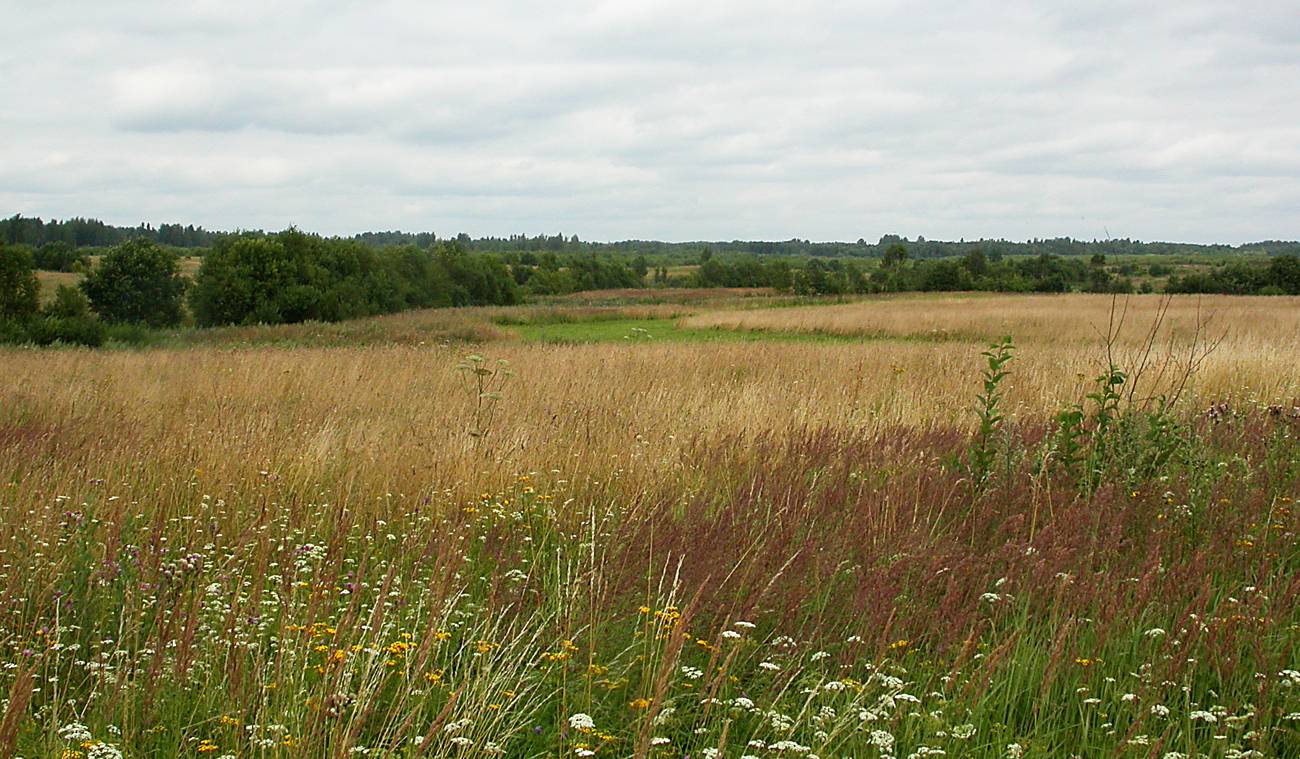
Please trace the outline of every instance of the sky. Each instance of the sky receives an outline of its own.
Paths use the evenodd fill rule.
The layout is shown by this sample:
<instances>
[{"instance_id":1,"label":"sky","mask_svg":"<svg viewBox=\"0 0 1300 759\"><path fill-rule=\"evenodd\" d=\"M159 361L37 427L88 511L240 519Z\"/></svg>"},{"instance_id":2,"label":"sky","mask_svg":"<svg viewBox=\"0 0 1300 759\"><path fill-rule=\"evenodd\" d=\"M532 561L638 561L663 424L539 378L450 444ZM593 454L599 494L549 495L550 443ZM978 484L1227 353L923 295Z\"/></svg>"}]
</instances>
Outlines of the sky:
<instances>
[{"instance_id":1,"label":"sky","mask_svg":"<svg viewBox=\"0 0 1300 759\"><path fill-rule=\"evenodd\" d=\"M181 222L217 229L297 227L330 235L394 229L480 236L563 232L586 240L877 239L885 233L941 239L1076 237L1235 243L1300 237L1300 6L1293 1L1099 0L948 2L658 0L607 2L453 2L402 0L291 0L172 2L8 1L0 68L0 214L97 217L114 224Z\"/></svg>"}]
</instances>

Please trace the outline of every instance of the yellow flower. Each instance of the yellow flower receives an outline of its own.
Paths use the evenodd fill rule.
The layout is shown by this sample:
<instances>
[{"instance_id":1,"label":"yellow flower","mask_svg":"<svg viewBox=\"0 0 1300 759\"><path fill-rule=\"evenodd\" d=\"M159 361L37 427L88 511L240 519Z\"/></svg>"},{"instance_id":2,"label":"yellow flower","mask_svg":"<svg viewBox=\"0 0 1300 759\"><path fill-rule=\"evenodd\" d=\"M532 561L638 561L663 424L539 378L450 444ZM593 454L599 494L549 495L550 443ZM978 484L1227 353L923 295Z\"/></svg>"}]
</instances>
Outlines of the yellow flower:
<instances>
[{"instance_id":1,"label":"yellow flower","mask_svg":"<svg viewBox=\"0 0 1300 759\"><path fill-rule=\"evenodd\" d=\"M204 739L199 744L196 750L199 753L210 753L218 750L218 745L210 739Z\"/></svg>"},{"instance_id":2,"label":"yellow flower","mask_svg":"<svg viewBox=\"0 0 1300 759\"><path fill-rule=\"evenodd\" d=\"M652 702L648 699L643 697L642 698L638 698L630 702L629 706L633 709L643 710L649 708Z\"/></svg>"}]
</instances>

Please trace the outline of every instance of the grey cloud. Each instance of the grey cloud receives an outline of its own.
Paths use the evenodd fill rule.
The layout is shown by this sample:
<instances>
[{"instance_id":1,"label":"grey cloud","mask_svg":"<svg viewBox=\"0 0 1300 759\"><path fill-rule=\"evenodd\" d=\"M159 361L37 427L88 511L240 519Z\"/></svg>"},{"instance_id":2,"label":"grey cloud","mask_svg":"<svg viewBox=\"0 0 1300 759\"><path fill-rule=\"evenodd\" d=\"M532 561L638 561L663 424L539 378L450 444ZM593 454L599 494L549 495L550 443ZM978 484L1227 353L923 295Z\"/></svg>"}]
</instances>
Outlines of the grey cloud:
<instances>
[{"instance_id":1,"label":"grey cloud","mask_svg":"<svg viewBox=\"0 0 1300 759\"><path fill-rule=\"evenodd\" d=\"M1293 208L1300 205L1300 108L1291 91L1300 77L1300 13L1291 2L1258 2L1241 7L1200 0L1069 2L814 2L631 0L608 2L418 2L414 0L154 3L128 0L118 3L65 2L26 6L11 19L0 97L22 106L0 111L0 207L44 216L97 215L119 223L177 220L216 227L297 225L330 233L399 227L492 234L565 230L592 239L870 238L892 231L933 237L1102 235L1218 241L1300 236Z\"/></svg>"}]
</instances>

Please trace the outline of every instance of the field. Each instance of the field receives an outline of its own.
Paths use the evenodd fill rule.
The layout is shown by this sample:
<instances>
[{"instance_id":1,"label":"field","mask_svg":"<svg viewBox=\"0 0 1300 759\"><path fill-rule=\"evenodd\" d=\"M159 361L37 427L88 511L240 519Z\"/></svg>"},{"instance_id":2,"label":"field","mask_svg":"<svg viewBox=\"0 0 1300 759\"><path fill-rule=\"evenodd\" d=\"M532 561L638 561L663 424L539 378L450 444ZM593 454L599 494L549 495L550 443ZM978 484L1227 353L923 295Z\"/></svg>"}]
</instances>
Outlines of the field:
<instances>
[{"instance_id":1,"label":"field","mask_svg":"<svg viewBox=\"0 0 1300 759\"><path fill-rule=\"evenodd\" d=\"M0 755L276 757L412 756L915 757L1300 757L1300 519L1299 298L909 295L829 304L736 290L647 297L633 290L518 307L422 311L355 322L177 331L146 350L0 350L0 659Z\"/></svg>"}]
</instances>

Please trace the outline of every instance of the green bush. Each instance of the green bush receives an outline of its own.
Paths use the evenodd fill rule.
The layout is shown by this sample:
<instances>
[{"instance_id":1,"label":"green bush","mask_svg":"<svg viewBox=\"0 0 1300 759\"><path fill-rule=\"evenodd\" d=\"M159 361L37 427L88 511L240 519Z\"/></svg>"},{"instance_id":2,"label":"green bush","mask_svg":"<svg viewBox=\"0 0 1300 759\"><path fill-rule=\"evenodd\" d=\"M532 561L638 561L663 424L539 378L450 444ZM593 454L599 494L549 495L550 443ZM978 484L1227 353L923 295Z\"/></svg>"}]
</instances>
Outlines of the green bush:
<instances>
[{"instance_id":1,"label":"green bush","mask_svg":"<svg viewBox=\"0 0 1300 759\"><path fill-rule=\"evenodd\" d=\"M55 344L76 345L95 347L102 345L106 337L106 329L103 323L89 316L69 317L46 315L39 315L21 319L12 319L0 321L0 344L26 344L44 346Z\"/></svg>"},{"instance_id":2,"label":"green bush","mask_svg":"<svg viewBox=\"0 0 1300 759\"><path fill-rule=\"evenodd\" d=\"M77 271L86 259L85 253L62 241L55 241L42 244L33 254L35 266L40 270L70 272Z\"/></svg>"},{"instance_id":3,"label":"green bush","mask_svg":"<svg viewBox=\"0 0 1300 759\"><path fill-rule=\"evenodd\" d=\"M60 284L56 289L53 300L43 308L43 313L49 316L65 318L90 318L90 302L78 288Z\"/></svg>"},{"instance_id":4,"label":"green bush","mask_svg":"<svg viewBox=\"0 0 1300 759\"><path fill-rule=\"evenodd\" d=\"M106 337L106 329L103 323L89 316L73 317L51 316L46 315L32 320L28 328L29 342L39 345L49 345L57 343L95 347L102 345Z\"/></svg>"},{"instance_id":5,"label":"green bush","mask_svg":"<svg viewBox=\"0 0 1300 759\"><path fill-rule=\"evenodd\" d=\"M187 284L179 270L178 255L144 239L135 239L114 247L104 257L98 266L87 275L81 286L95 311L108 322L140 324L156 327L174 326L181 323L183 298Z\"/></svg>"},{"instance_id":6,"label":"green bush","mask_svg":"<svg viewBox=\"0 0 1300 759\"><path fill-rule=\"evenodd\" d=\"M291 229L269 238L233 238L221 242L205 257L190 296L190 307L200 326L342 320L415 308L469 305L504 305L518 302L518 288L508 268L495 257L466 254L456 243L444 243L432 251L409 246L376 250L355 241L320 238Z\"/></svg>"},{"instance_id":7,"label":"green bush","mask_svg":"<svg viewBox=\"0 0 1300 759\"><path fill-rule=\"evenodd\" d=\"M0 241L0 319L23 319L38 312L39 284L34 272L32 255L26 248L6 245Z\"/></svg>"}]
</instances>

